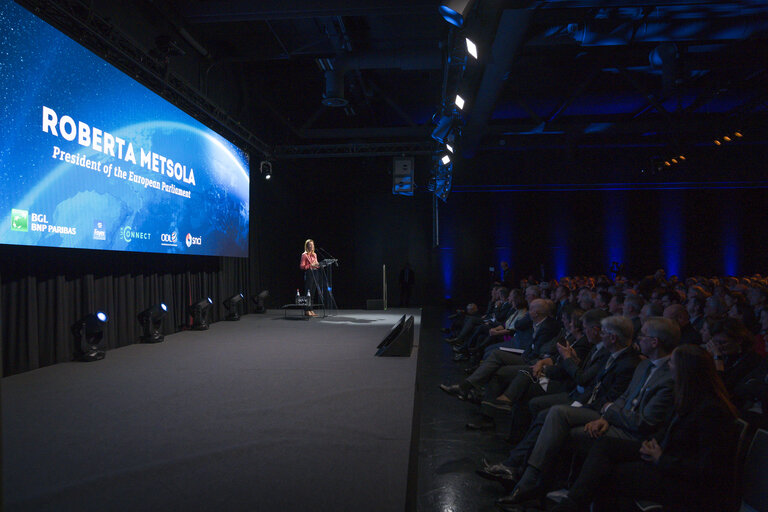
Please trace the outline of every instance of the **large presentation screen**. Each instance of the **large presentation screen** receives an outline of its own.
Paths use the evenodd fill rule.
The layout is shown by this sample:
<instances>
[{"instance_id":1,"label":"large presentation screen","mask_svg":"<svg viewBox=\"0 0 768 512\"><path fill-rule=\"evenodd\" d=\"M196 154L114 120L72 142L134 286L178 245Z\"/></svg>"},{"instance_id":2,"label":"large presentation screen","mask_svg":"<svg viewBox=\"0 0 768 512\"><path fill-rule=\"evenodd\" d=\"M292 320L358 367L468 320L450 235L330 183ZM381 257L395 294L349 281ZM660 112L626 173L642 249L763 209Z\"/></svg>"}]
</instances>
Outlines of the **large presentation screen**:
<instances>
[{"instance_id":1,"label":"large presentation screen","mask_svg":"<svg viewBox=\"0 0 768 512\"><path fill-rule=\"evenodd\" d=\"M0 244L128 251L248 257L249 203L249 167L247 155L227 140L10 0L0 0L0 120L3 135L0 139Z\"/></svg>"}]
</instances>

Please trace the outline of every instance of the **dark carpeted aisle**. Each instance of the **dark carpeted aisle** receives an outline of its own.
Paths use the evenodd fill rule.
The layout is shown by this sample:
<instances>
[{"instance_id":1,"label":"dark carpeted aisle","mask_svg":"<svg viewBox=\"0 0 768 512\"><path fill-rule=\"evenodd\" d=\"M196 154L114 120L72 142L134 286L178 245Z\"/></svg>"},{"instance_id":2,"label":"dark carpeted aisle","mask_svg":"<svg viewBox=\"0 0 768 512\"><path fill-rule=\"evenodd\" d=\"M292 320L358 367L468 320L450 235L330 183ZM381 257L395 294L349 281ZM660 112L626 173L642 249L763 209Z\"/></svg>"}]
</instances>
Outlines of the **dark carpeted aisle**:
<instances>
[{"instance_id":1,"label":"dark carpeted aisle","mask_svg":"<svg viewBox=\"0 0 768 512\"><path fill-rule=\"evenodd\" d=\"M65 363L3 379L3 473L6 510L65 511L171 511L223 510L232 511L400 511L405 510L417 355L416 348L411 358L374 358L376 346L404 311L394 311L346 312L325 320L293 321L281 319L282 314L244 316L240 322L218 322L207 332L180 332L155 345L132 345L108 352L105 360L93 363ZM409 311L416 316L416 339L419 333L418 310Z\"/></svg>"},{"instance_id":2,"label":"dark carpeted aisle","mask_svg":"<svg viewBox=\"0 0 768 512\"><path fill-rule=\"evenodd\" d=\"M503 487L499 484L484 480L474 473L484 455L496 463L505 458L510 447L504 440L507 434L503 425L497 426L497 432L479 432L466 430L465 424L479 417L478 406L461 401L439 390L440 383L456 383L465 376L463 369L467 365L453 362L451 346L443 341L445 335L439 331L445 322L446 313L442 307L425 307L422 313L422 326L420 338L419 356L418 393L421 404L418 485L418 512L495 511L494 501L503 495Z\"/></svg>"}]
</instances>

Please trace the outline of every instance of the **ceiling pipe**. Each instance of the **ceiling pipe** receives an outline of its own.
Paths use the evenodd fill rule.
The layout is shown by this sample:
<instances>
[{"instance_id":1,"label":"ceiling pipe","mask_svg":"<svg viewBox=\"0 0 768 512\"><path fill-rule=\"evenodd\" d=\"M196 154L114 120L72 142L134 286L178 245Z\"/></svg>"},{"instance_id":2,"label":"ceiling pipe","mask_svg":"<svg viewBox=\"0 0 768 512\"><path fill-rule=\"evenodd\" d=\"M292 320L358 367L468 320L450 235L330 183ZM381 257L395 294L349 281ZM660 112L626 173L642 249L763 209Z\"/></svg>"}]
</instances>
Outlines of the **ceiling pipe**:
<instances>
[{"instance_id":1,"label":"ceiling pipe","mask_svg":"<svg viewBox=\"0 0 768 512\"><path fill-rule=\"evenodd\" d=\"M344 75L349 70L380 69L394 69L413 70L438 69L442 68L441 54L438 48L434 50L422 50L406 53L395 51L348 53L333 59L329 59L330 66L324 70L325 82L325 89L322 101L323 105L331 107L345 107L348 103L344 96L345 86Z\"/></svg>"},{"instance_id":2,"label":"ceiling pipe","mask_svg":"<svg viewBox=\"0 0 768 512\"><path fill-rule=\"evenodd\" d=\"M768 32L768 19L739 17L707 20L697 20L682 22L670 20L638 24L629 22L618 25L608 22L595 22L577 26L573 24L561 27L562 31L569 33L574 40L582 46L603 46L626 45L630 43L654 43L688 41L714 41L743 40L759 34ZM560 32L558 29L549 32Z\"/></svg>"},{"instance_id":3,"label":"ceiling pipe","mask_svg":"<svg viewBox=\"0 0 768 512\"><path fill-rule=\"evenodd\" d=\"M502 12L491 51L491 55L485 68L469 119L464 132L463 151L465 157L469 158L473 156L485 131L503 85L505 77L509 71L513 60L522 46L534 11L527 9L510 9Z\"/></svg>"}]
</instances>

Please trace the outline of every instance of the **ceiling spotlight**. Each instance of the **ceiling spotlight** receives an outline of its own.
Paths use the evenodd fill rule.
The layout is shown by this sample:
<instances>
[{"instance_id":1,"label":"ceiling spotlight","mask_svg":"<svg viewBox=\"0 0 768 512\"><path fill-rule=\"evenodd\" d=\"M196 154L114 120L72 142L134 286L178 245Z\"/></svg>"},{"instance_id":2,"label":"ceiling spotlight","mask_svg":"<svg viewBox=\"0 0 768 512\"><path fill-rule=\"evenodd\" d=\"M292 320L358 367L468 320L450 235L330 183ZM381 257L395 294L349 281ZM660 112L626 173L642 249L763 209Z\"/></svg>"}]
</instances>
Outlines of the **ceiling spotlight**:
<instances>
[{"instance_id":1,"label":"ceiling spotlight","mask_svg":"<svg viewBox=\"0 0 768 512\"><path fill-rule=\"evenodd\" d=\"M451 161L451 160L450 156L446 154L441 159L441 163L442 161L443 165L448 165Z\"/></svg>"},{"instance_id":2,"label":"ceiling spotlight","mask_svg":"<svg viewBox=\"0 0 768 512\"><path fill-rule=\"evenodd\" d=\"M744 136L739 132L734 132L734 136L738 138L740 138Z\"/></svg>"},{"instance_id":3,"label":"ceiling spotlight","mask_svg":"<svg viewBox=\"0 0 768 512\"><path fill-rule=\"evenodd\" d=\"M717 138L715 141L714 139L714 144L720 146L721 144L721 143Z\"/></svg>"},{"instance_id":4,"label":"ceiling spotlight","mask_svg":"<svg viewBox=\"0 0 768 512\"><path fill-rule=\"evenodd\" d=\"M727 142L730 142L731 140L731 138L727 135L723 137L723 140Z\"/></svg>"},{"instance_id":5,"label":"ceiling spotlight","mask_svg":"<svg viewBox=\"0 0 768 512\"><path fill-rule=\"evenodd\" d=\"M674 158L672 158L671 161L673 164L677 164L678 162L678 160Z\"/></svg>"},{"instance_id":6,"label":"ceiling spotlight","mask_svg":"<svg viewBox=\"0 0 768 512\"><path fill-rule=\"evenodd\" d=\"M668 167L672 165L671 164L670 161L666 161L665 160L664 165Z\"/></svg>"},{"instance_id":7,"label":"ceiling spotlight","mask_svg":"<svg viewBox=\"0 0 768 512\"><path fill-rule=\"evenodd\" d=\"M167 312L167 306L163 303L159 303L139 313L137 317L139 322L142 326L143 333L140 339L141 342L148 343L156 343L164 341L164 336L161 331L162 321Z\"/></svg>"},{"instance_id":8,"label":"ceiling spotlight","mask_svg":"<svg viewBox=\"0 0 768 512\"><path fill-rule=\"evenodd\" d=\"M458 94L457 93L455 100L455 104L459 109L463 109L463 108L465 104L465 100Z\"/></svg>"},{"instance_id":9,"label":"ceiling spotlight","mask_svg":"<svg viewBox=\"0 0 768 512\"><path fill-rule=\"evenodd\" d=\"M209 328L208 317L208 313L213 303L212 299L209 296L201 299L197 302L190 306L190 310L192 317L192 323L191 328L194 330L206 330Z\"/></svg>"},{"instance_id":10,"label":"ceiling spotlight","mask_svg":"<svg viewBox=\"0 0 768 512\"><path fill-rule=\"evenodd\" d=\"M432 133L432 138L440 143L445 143L455 131L455 125L453 117L449 115L444 115L436 114L433 119L433 122L435 122L436 126Z\"/></svg>"},{"instance_id":11,"label":"ceiling spotlight","mask_svg":"<svg viewBox=\"0 0 768 512\"><path fill-rule=\"evenodd\" d=\"M465 38L467 48L467 52L474 58L477 59L478 57L477 48L474 42L468 38Z\"/></svg>"},{"instance_id":12,"label":"ceiling spotlight","mask_svg":"<svg viewBox=\"0 0 768 512\"><path fill-rule=\"evenodd\" d=\"M271 179L272 171L272 164L269 160L265 160L260 163L260 172L264 177L265 180L269 180Z\"/></svg>"},{"instance_id":13,"label":"ceiling spotlight","mask_svg":"<svg viewBox=\"0 0 768 512\"><path fill-rule=\"evenodd\" d=\"M678 160L685 161L686 159L687 158L683 155L680 155L678 158L680 159Z\"/></svg>"},{"instance_id":14,"label":"ceiling spotlight","mask_svg":"<svg viewBox=\"0 0 768 512\"><path fill-rule=\"evenodd\" d=\"M224 300L223 304L229 312L225 319L229 321L236 321L240 320L240 315L238 309L238 304L243 300L244 296L242 293L238 293Z\"/></svg>"},{"instance_id":15,"label":"ceiling spotlight","mask_svg":"<svg viewBox=\"0 0 768 512\"><path fill-rule=\"evenodd\" d=\"M454 149L450 144L446 143L446 148L450 153L454 153Z\"/></svg>"},{"instance_id":16,"label":"ceiling spotlight","mask_svg":"<svg viewBox=\"0 0 768 512\"><path fill-rule=\"evenodd\" d=\"M89 362L104 359L105 353L103 346L103 329L108 319L105 313L98 311L98 312L89 314L76 322L72 325L71 329L77 340L75 357L79 360Z\"/></svg>"},{"instance_id":17,"label":"ceiling spotlight","mask_svg":"<svg viewBox=\"0 0 768 512\"><path fill-rule=\"evenodd\" d=\"M474 0L445 0L439 8L440 13L447 22L457 27L462 27L469 12L474 4Z\"/></svg>"}]
</instances>

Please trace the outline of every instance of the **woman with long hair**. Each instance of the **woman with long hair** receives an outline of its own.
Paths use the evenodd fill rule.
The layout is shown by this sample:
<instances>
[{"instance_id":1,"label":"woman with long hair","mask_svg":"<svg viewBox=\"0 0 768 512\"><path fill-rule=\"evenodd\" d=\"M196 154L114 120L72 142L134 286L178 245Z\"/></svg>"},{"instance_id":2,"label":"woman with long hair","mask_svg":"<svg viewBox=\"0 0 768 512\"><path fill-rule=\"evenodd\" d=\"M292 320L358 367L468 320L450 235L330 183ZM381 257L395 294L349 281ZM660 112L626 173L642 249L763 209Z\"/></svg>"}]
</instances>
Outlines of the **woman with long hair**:
<instances>
[{"instance_id":1,"label":"woman with long hair","mask_svg":"<svg viewBox=\"0 0 768 512\"><path fill-rule=\"evenodd\" d=\"M321 278L318 260L315 250L314 241L311 239L307 239L304 244L304 251L301 256L300 267L304 272L305 288L307 294L311 296L315 295L316 289L320 286ZM307 316L316 316L310 304L306 312Z\"/></svg>"},{"instance_id":2,"label":"woman with long hair","mask_svg":"<svg viewBox=\"0 0 768 512\"><path fill-rule=\"evenodd\" d=\"M709 353L696 345L686 344L677 347L673 352L670 364L675 380L675 402L672 416L666 427L655 436L642 442L608 437L599 438L591 447L578 478L569 491L567 497L554 510L561 512L570 512L588 509L590 502L595 502L596 511L636 511L635 499L652 500L663 505L665 511L703 512L721 512L729 509L733 485L737 414Z\"/></svg>"}]
</instances>

